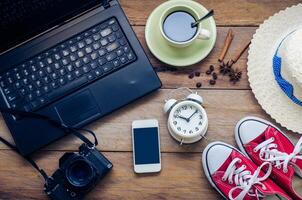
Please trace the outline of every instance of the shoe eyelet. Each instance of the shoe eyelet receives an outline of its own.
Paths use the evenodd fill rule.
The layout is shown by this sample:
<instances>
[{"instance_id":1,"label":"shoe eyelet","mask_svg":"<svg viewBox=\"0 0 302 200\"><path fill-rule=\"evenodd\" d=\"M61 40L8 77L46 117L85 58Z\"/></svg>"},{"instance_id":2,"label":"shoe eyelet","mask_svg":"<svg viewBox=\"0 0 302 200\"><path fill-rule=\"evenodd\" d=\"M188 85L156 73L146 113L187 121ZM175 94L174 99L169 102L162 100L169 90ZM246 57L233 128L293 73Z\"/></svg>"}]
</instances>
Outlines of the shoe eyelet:
<instances>
[{"instance_id":1,"label":"shoe eyelet","mask_svg":"<svg viewBox=\"0 0 302 200\"><path fill-rule=\"evenodd\" d=\"M229 181L229 184L233 184L233 181Z\"/></svg>"},{"instance_id":2,"label":"shoe eyelet","mask_svg":"<svg viewBox=\"0 0 302 200\"><path fill-rule=\"evenodd\" d=\"M273 137L270 138L272 139L270 140L275 141L275 138Z\"/></svg>"},{"instance_id":3,"label":"shoe eyelet","mask_svg":"<svg viewBox=\"0 0 302 200\"><path fill-rule=\"evenodd\" d=\"M285 173L288 173L288 169L283 169L284 174Z\"/></svg>"},{"instance_id":4,"label":"shoe eyelet","mask_svg":"<svg viewBox=\"0 0 302 200\"><path fill-rule=\"evenodd\" d=\"M281 169L281 166L279 165L275 167L278 169Z\"/></svg>"},{"instance_id":5,"label":"shoe eyelet","mask_svg":"<svg viewBox=\"0 0 302 200\"><path fill-rule=\"evenodd\" d=\"M246 166L246 165L242 165L242 166L245 170Z\"/></svg>"},{"instance_id":6,"label":"shoe eyelet","mask_svg":"<svg viewBox=\"0 0 302 200\"><path fill-rule=\"evenodd\" d=\"M277 148L278 146L276 143L274 147Z\"/></svg>"},{"instance_id":7,"label":"shoe eyelet","mask_svg":"<svg viewBox=\"0 0 302 200\"><path fill-rule=\"evenodd\" d=\"M258 151L254 148L253 151L255 153Z\"/></svg>"},{"instance_id":8,"label":"shoe eyelet","mask_svg":"<svg viewBox=\"0 0 302 200\"><path fill-rule=\"evenodd\" d=\"M240 159L237 161L240 163L243 161Z\"/></svg>"},{"instance_id":9,"label":"shoe eyelet","mask_svg":"<svg viewBox=\"0 0 302 200\"><path fill-rule=\"evenodd\" d=\"M224 183L226 180L225 178L221 178L221 179Z\"/></svg>"}]
</instances>

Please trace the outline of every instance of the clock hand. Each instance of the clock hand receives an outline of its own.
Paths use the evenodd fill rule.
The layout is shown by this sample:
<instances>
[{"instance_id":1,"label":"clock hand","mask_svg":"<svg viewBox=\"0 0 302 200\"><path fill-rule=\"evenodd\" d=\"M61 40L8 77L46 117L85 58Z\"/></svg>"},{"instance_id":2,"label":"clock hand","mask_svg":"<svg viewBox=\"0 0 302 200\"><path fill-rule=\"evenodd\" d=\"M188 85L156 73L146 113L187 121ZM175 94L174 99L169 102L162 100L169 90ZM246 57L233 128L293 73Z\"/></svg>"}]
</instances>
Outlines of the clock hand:
<instances>
[{"instance_id":1,"label":"clock hand","mask_svg":"<svg viewBox=\"0 0 302 200\"><path fill-rule=\"evenodd\" d=\"M186 118L180 115L177 115L178 117L188 122L189 122L188 118Z\"/></svg>"},{"instance_id":2,"label":"clock hand","mask_svg":"<svg viewBox=\"0 0 302 200\"><path fill-rule=\"evenodd\" d=\"M196 110L188 119L187 117L188 123L192 117L198 112L197 108Z\"/></svg>"}]
</instances>

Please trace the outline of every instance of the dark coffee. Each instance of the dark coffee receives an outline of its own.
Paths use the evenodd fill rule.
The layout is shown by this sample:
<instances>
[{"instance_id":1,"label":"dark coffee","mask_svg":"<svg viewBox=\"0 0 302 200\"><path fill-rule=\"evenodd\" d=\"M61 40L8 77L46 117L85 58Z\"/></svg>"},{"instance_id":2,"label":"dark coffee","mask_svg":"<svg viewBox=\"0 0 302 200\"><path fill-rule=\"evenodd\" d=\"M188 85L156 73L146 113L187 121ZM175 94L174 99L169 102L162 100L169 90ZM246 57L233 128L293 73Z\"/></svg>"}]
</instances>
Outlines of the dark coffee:
<instances>
[{"instance_id":1,"label":"dark coffee","mask_svg":"<svg viewBox=\"0 0 302 200\"><path fill-rule=\"evenodd\" d=\"M168 15L164 21L163 26L163 30L166 36L170 39L177 42L184 42L188 41L194 37L196 35L197 31L197 27L192 27L191 24L195 22L195 18L190 14L186 12L182 11L177 11Z\"/></svg>"}]
</instances>

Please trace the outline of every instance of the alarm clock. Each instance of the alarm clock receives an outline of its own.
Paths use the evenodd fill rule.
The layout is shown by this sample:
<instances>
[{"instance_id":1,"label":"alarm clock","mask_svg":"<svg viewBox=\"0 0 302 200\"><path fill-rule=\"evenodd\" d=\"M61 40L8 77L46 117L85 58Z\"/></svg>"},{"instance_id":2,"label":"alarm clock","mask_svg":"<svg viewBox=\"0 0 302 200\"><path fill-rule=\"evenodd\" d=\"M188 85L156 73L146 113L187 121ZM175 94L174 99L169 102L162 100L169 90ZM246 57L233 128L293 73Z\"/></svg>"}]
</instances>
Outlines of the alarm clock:
<instances>
[{"instance_id":1,"label":"alarm clock","mask_svg":"<svg viewBox=\"0 0 302 200\"><path fill-rule=\"evenodd\" d=\"M205 110L202 106L203 101L202 97L196 93L192 93L184 99L180 100L172 99L166 100L164 107L164 112L168 115L168 119L167 124L170 135L181 144L189 144L194 143L200 140L206 134L208 127L208 118Z\"/></svg>"}]
</instances>

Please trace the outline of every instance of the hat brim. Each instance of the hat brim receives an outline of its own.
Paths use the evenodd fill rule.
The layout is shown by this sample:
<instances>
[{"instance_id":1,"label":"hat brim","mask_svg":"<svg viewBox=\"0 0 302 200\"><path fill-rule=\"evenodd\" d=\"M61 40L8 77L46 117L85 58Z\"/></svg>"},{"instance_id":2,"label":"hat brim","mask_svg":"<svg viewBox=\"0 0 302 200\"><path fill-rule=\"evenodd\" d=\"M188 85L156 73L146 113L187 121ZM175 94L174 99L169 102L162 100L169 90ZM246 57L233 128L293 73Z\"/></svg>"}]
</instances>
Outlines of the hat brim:
<instances>
[{"instance_id":1,"label":"hat brim","mask_svg":"<svg viewBox=\"0 0 302 200\"><path fill-rule=\"evenodd\" d=\"M290 32L298 28L302 28L302 20L301 16L302 10L302 4L298 4L298 5L290 7L275 14L265 21L257 30L253 37L248 54L248 76L251 88L257 100L264 110L282 126L292 131L302 134L302 107L292 102L283 92L277 83L276 83L272 68L272 59L278 46L283 38Z\"/></svg>"}]
</instances>

